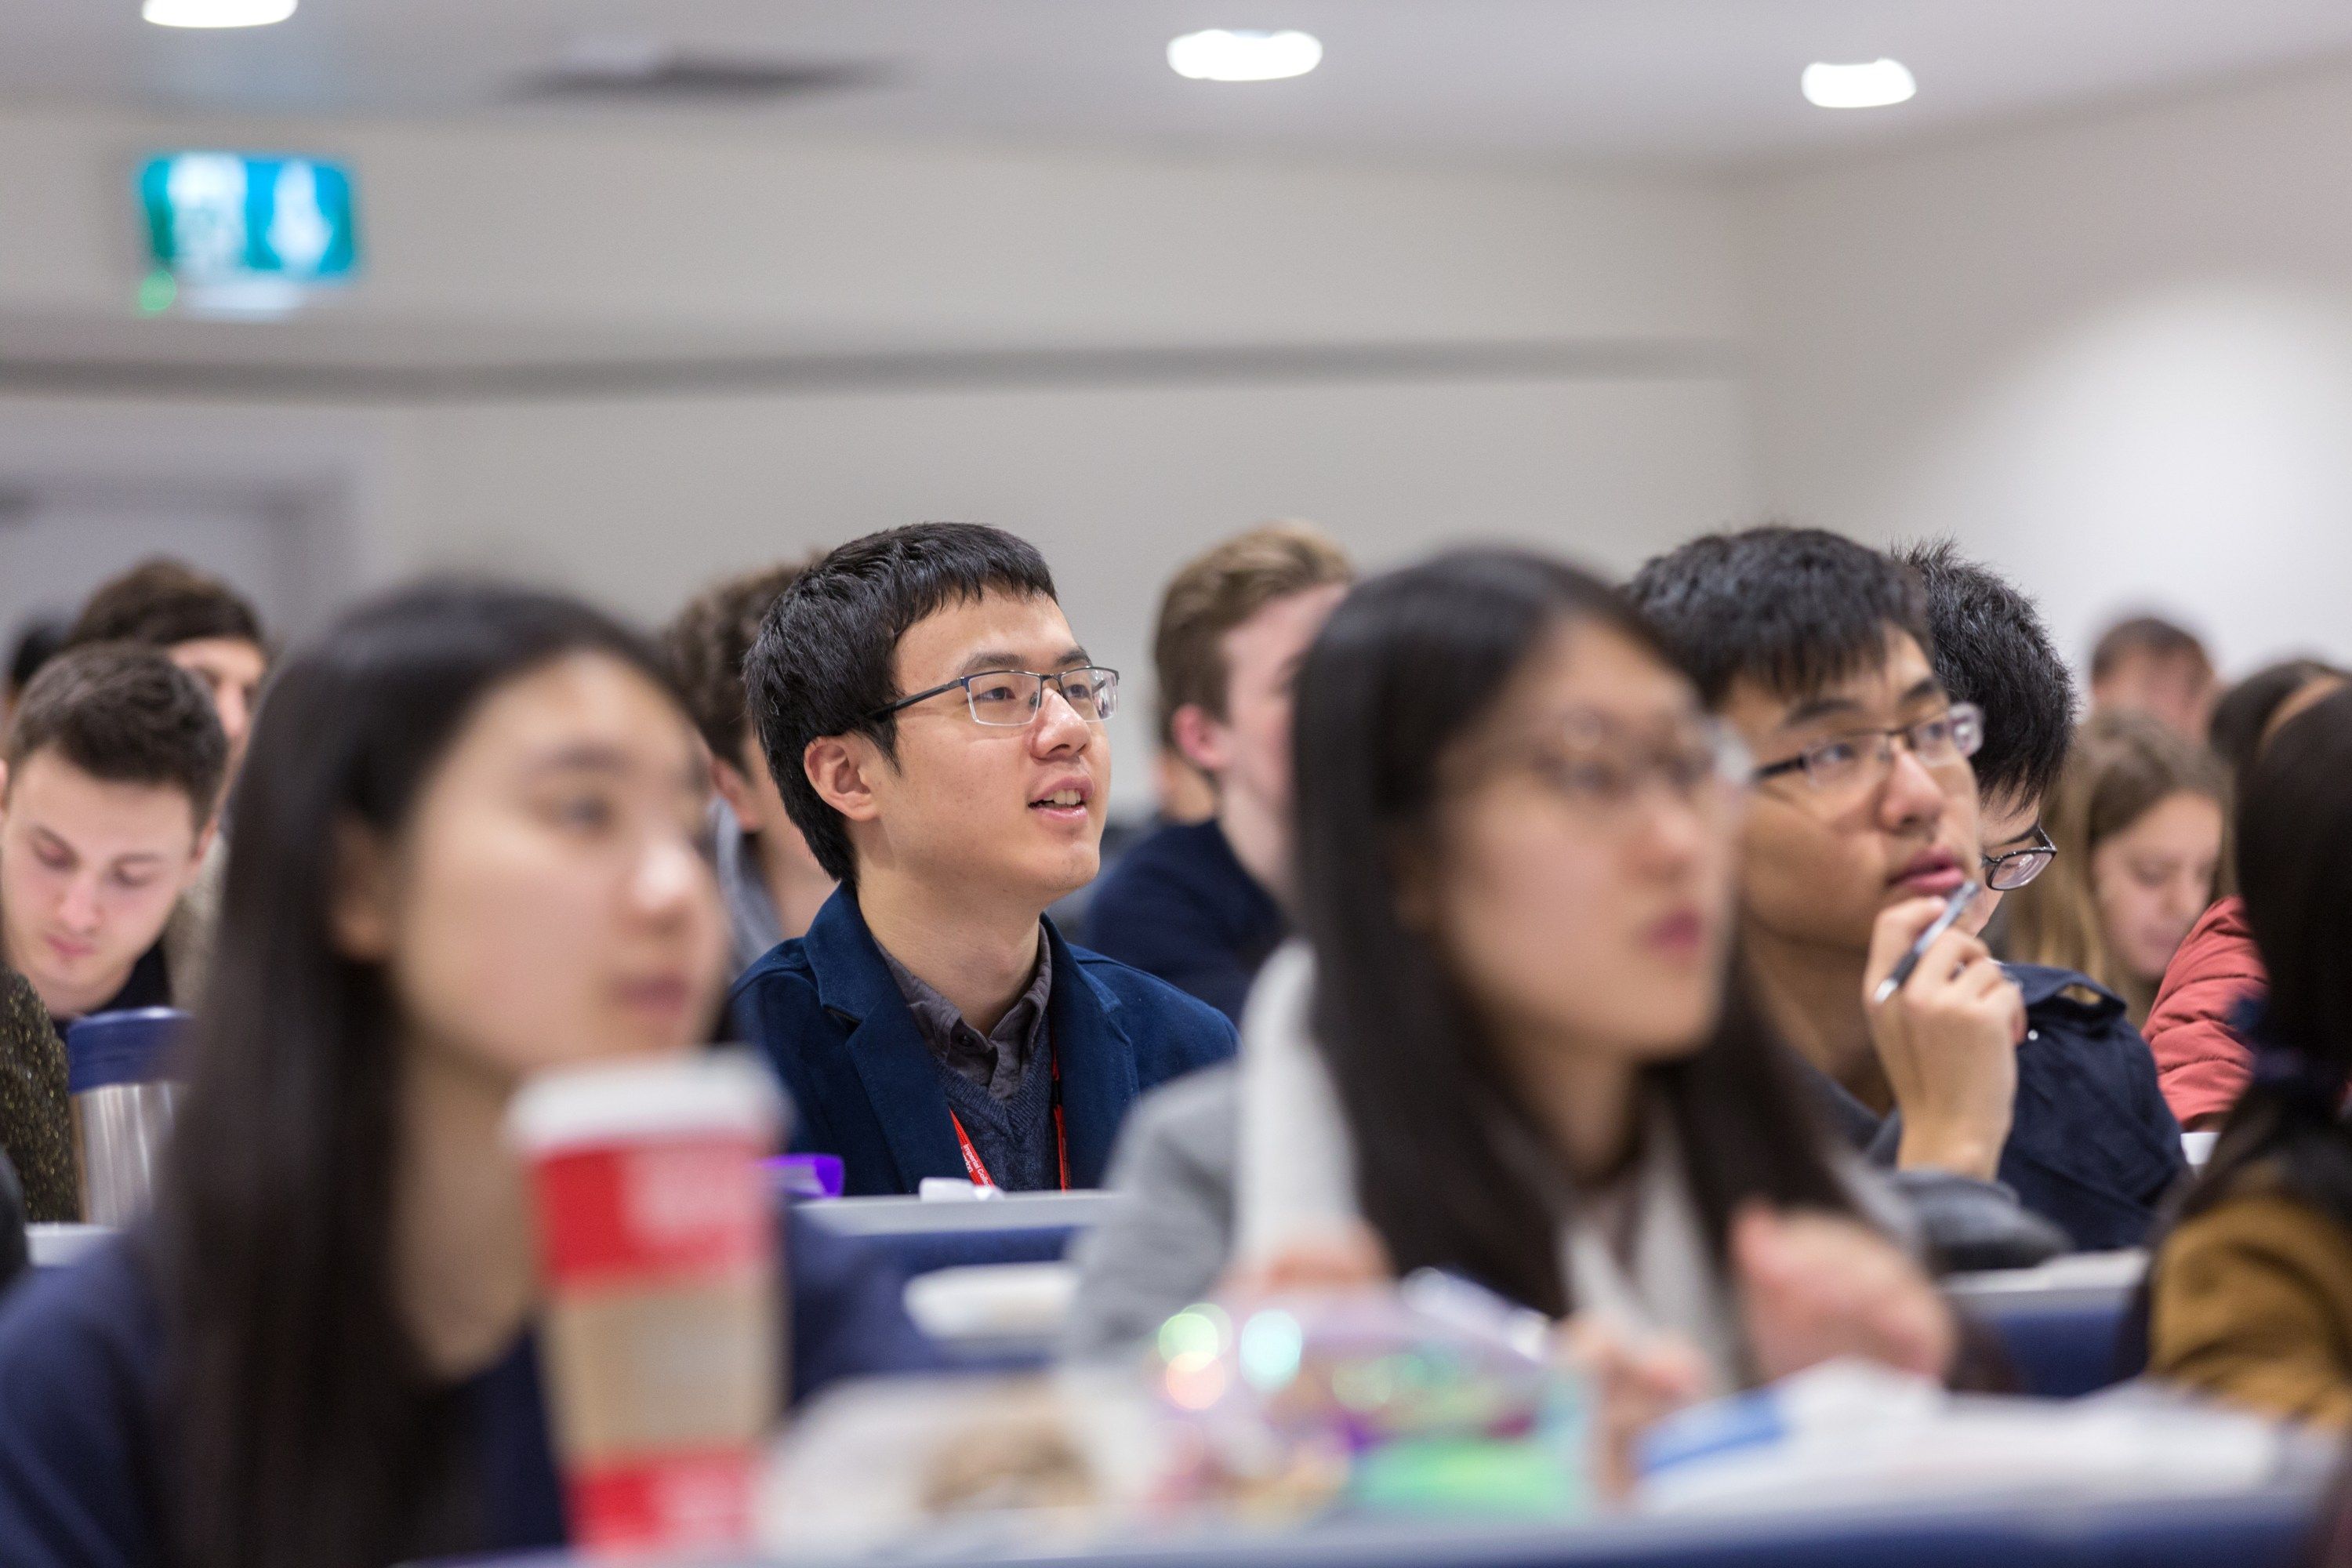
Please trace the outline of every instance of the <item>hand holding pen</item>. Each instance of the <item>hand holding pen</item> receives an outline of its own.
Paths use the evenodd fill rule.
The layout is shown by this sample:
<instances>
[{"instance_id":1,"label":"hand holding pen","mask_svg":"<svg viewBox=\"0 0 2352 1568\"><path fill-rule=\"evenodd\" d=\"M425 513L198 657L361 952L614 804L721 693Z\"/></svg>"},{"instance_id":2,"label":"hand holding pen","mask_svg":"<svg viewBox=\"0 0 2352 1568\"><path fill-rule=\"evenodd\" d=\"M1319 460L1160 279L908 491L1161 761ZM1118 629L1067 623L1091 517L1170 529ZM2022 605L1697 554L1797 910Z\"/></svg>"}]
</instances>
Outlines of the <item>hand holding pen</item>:
<instances>
[{"instance_id":1,"label":"hand holding pen","mask_svg":"<svg viewBox=\"0 0 2352 1568\"><path fill-rule=\"evenodd\" d=\"M1948 898L1910 900L1882 911L1874 930L1864 984L1865 1010L1873 1046L1904 1125L1897 1163L1906 1168L1931 1167L1990 1180L2009 1134L2016 1089L2015 1049L2026 1032L2022 997L1979 940L1958 926L1975 892L1965 887Z\"/></svg>"}]
</instances>

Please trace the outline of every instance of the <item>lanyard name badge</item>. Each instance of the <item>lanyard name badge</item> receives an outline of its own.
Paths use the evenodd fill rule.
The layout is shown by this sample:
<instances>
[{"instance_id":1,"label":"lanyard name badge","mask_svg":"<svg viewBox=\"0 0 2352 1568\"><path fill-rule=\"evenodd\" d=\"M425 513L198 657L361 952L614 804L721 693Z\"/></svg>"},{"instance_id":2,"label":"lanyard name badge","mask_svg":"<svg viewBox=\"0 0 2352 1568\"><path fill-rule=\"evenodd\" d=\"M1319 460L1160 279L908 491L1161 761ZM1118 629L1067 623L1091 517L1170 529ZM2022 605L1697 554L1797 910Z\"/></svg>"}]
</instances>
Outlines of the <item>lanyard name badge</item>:
<instances>
[{"instance_id":1,"label":"lanyard name badge","mask_svg":"<svg viewBox=\"0 0 2352 1568\"><path fill-rule=\"evenodd\" d=\"M1052 1064L1053 1084L1052 1113L1057 1156L1059 1189L1067 1192L1071 1185L1064 1109L1061 1091L1061 1070L1057 1052ZM976 1188L995 1189L998 1184L992 1177L960 1118L950 1108L950 1114L968 1178Z\"/></svg>"}]
</instances>

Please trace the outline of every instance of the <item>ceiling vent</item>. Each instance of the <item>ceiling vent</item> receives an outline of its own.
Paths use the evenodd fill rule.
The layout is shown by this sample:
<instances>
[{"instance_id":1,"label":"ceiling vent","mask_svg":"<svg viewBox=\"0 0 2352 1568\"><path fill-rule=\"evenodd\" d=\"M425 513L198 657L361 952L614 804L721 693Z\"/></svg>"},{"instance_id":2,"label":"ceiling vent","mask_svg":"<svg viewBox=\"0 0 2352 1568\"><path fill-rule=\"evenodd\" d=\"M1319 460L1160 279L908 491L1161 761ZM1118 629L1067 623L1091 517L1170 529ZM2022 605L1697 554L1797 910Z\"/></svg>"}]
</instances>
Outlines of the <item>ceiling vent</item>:
<instances>
[{"instance_id":1,"label":"ceiling vent","mask_svg":"<svg viewBox=\"0 0 2352 1568\"><path fill-rule=\"evenodd\" d=\"M886 79L889 72L875 63L764 58L677 48L654 42L631 39L583 39L568 47L554 68L525 80L518 96L530 101L704 106L769 101L876 86Z\"/></svg>"}]
</instances>

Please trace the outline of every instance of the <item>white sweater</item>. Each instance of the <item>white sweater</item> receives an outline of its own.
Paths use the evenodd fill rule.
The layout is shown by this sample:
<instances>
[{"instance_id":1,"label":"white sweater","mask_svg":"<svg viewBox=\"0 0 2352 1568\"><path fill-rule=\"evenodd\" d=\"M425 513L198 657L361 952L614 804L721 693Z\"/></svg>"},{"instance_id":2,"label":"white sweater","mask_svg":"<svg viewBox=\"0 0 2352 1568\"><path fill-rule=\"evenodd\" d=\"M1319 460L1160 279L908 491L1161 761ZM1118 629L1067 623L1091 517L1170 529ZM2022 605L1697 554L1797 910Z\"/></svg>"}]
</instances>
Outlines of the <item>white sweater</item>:
<instances>
[{"instance_id":1,"label":"white sweater","mask_svg":"<svg viewBox=\"0 0 2352 1568\"><path fill-rule=\"evenodd\" d=\"M1304 944L1293 942L1268 961L1253 989L1242 1028L1236 1260L1245 1267L1361 1220L1355 1193L1354 1151L1332 1083L1308 1024L1315 966ZM1722 1388L1740 1385L1744 1358L1730 1296L1708 1249L1672 1130L1662 1118L1649 1129L1640 1165L1611 1192L1587 1195L1560 1238L1560 1257L1580 1310L1601 1314L1629 1330L1678 1333L1701 1351ZM1629 1203L1637 1211L1622 1232L1633 1237L1629 1255L1621 1258L1606 1238Z\"/></svg>"}]
</instances>

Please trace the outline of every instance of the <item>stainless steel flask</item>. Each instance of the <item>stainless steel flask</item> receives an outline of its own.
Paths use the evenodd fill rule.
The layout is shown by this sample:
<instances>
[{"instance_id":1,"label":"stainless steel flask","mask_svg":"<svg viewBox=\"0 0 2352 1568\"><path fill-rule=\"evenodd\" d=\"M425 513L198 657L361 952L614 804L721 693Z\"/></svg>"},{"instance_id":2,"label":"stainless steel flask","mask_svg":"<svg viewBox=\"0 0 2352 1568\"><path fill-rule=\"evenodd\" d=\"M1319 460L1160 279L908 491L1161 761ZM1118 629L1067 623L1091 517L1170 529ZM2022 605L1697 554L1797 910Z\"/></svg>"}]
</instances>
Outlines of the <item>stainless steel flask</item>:
<instances>
[{"instance_id":1,"label":"stainless steel flask","mask_svg":"<svg viewBox=\"0 0 2352 1568\"><path fill-rule=\"evenodd\" d=\"M138 1218L149 1207L164 1141L168 1137L178 1089L171 1075L170 1053L189 1016L173 1008L152 1008L93 1015L68 1026L66 1051L85 1221L120 1227Z\"/></svg>"}]
</instances>

